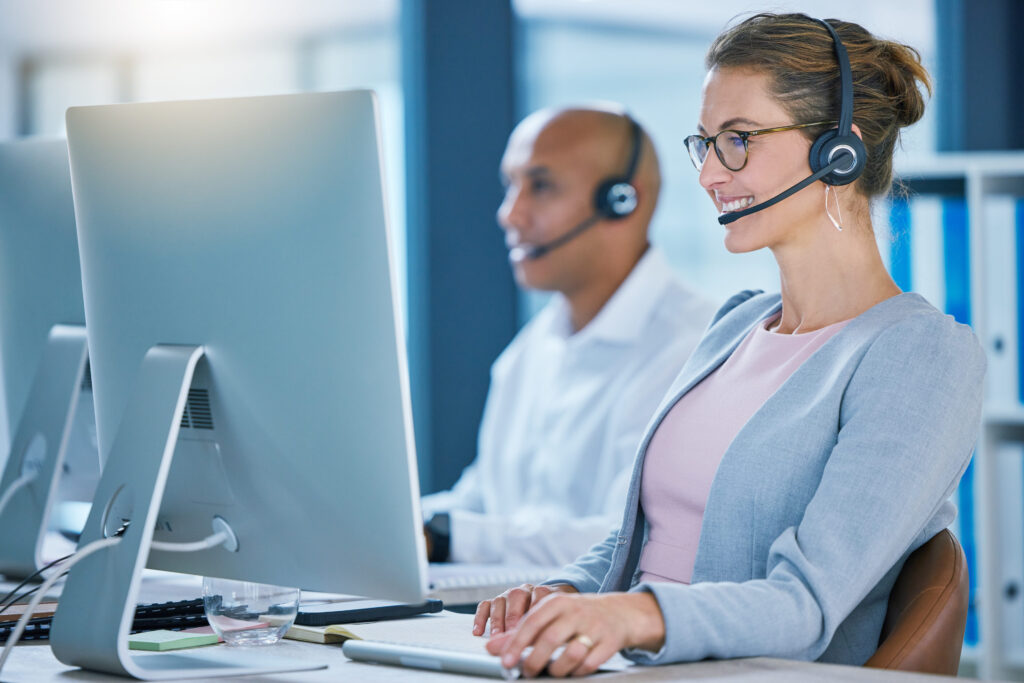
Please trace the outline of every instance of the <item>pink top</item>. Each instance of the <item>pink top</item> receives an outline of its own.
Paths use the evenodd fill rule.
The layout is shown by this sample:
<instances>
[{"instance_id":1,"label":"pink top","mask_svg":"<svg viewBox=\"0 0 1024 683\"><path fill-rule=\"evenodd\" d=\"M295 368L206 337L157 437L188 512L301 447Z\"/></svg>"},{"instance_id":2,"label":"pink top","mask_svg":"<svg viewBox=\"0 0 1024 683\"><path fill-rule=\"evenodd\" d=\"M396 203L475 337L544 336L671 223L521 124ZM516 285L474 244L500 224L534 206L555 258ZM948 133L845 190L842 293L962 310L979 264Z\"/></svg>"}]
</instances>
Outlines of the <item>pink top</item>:
<instances>
[{"instance_id":1,"label":"pink top","mask_svg":"<svg viewBox=\"0 0 1024 683\"><path fill-rule=\"evenodd\" d=\"M640 559L641 581L669 581L689 584L691 580L707 498L719 463L729 445L749 419L804 361L850 321L842 321L812 332L797 334L777 334L767 330L779 317L755 327L725 362L676 402L658 426L647 448L641 481L641 502L649 527L649 535Z\"/></svg>"}]
</instances>

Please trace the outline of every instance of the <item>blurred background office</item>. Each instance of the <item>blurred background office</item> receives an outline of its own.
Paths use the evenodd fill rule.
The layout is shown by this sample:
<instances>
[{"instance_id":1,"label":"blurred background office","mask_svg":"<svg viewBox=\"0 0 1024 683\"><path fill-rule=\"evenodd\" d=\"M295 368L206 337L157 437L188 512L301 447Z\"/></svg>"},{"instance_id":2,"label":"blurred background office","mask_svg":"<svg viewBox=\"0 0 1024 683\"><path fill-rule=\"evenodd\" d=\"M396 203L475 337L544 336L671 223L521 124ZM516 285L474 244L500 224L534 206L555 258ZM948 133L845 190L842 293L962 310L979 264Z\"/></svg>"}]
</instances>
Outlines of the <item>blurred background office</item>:
<instances>
[{"instance_id":1,"label":"blurred background office","mask_svg":"<svg viewBox=\"0 0 1024 683\"><path fill-rule=\"evenodd\" d=\"M719 300L745 287L778 287L771 254L727 255L713 207L700 188L681 140L696 129L705 48L729 20L751 10L793 10L856 21L877 34L916 46L935 79L936 91L924 120L905 137L897 166L910 181L912 195L878 205L875 220L882 251L900 285L924 293L936 306L977 327L990 351L990 406L982 446L996 464L983 479L972 465L958 495L962 513L959 532L972 566L972 584L985 574L987 593L974 586L975 607L984 595L1001 606L984 620L972 609L965 662L985 675L1024 678L1024 504L1024 448L1021 367L1020 263L1024 263L1023 210L1024 163L1022 118L1024 47L1010 32L1024 21L1024 4L1018 0L804 0L688 2L673 0L231 0L0 0L0 139L63 134L67 106L172 99L241 96L370 87L379 94L394 249L409 346L421 484L425 492L447 488L472 457L491 362L545 297L516 292L494 215L503 193L496 168L509 131L523 115L541 106L600 100L624 102L651 134L661 154L665 181L652 235L687 282ZM984 243L977 214L986 216L996 238ZM978 543L1005 550L980 560ZM0 443L7 444L7 426L0 424ZM956 153L936 163L936 153Z\"/></svg>"}]
</instances>

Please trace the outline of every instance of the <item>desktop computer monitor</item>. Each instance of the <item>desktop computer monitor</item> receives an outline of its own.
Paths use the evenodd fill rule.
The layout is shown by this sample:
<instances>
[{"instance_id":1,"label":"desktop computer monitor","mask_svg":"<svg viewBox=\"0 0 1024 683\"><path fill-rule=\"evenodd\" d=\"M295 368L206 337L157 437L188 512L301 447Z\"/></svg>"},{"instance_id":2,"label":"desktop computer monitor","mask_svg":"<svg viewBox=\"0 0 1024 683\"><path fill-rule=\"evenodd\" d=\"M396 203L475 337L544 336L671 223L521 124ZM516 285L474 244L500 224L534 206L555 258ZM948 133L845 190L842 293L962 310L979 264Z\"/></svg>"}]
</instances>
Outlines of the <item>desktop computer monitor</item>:
<instances>
[{"instance_id":1,"label":"desktop computer monitor","mask_svg":"<svg viewBox=\"0 0 1024 683\"><path fill-rule=\"evenodd\" d=\"M405 353L385 211L376 100L370 91L71 108L67 126L100 452L106 464L81 544L125 530L120 543L84 560L69 573L51 633L53 651L66 663L146 678L165 677L157 656L133 659L124 647L142 561L151 568L409 601L424 599L426 568ZM229 526L238 542L192 553L149 551L149 542L192 542L208 536L216 525ZM212 668L178 661L171 675L210 675Z\"/></svg>"},{"instance_id":2,"label":"desktop computer monitor","mask_svg":"<svg viewBox=\"0 0 1024 683\"><path fill-rule=\"evenodd\" d=\"M0 573L10 576L27 576L42 564L43 534L55 518L90 504L100 472L91 390L85 359L84 314L76 230L66 142L62 139L41 139L0 143L0 373L4 410L0 418L6 421L11 448L2 443L0 458L5 457L0 493ZM19 491L12 490L29 468L38 474Z\"/></svg>"}]
</instances>

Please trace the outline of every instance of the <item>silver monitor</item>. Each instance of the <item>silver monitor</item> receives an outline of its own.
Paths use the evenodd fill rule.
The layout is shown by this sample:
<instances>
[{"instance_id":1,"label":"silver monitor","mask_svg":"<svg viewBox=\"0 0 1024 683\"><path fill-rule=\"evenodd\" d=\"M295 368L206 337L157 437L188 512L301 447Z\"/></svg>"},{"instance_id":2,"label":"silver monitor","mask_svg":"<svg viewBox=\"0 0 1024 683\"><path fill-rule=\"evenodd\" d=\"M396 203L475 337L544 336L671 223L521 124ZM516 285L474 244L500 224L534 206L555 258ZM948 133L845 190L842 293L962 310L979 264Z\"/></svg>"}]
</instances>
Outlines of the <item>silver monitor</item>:
<instances>
[{"instance_id":1,"label":"silver monitor","mask_svg":"<svg viewBox=\"0 0 1024 683\"><path fill-rule=\"evenodd\" d=\"M273 670L243 651L241 661L213 661L223 654L133 657L125 647L142 564L160 569L408 601L421 600L426 592L426 571L405 353L385 216L377 107L371 91L71 108L67 124L100 451L106 464L81 544L127 529L118 545L85 559L71 570L50 635L54 653L65 663L147 679ZM195 542L226 523L238 543L192 553L149 552L150 541Z\"/></svg>"},{"instance_id":2,"label":"silver monitor","mask_svg":"<svg viewBox=\"0 0 1024 683\"><path fill-rule=\"evenodd\" d=\"M100 474L92 396L85 361L84 314L76 230L66 142L59 138L0 143L0 373L5 414L12 440L0 481L0 573L10 576L26 576L42 565L43 534L52 519L55 500L67 508L72 500L88 509ZM35 473L30 482L20 483L27 473Z\"/></svg>"}]
</instances>

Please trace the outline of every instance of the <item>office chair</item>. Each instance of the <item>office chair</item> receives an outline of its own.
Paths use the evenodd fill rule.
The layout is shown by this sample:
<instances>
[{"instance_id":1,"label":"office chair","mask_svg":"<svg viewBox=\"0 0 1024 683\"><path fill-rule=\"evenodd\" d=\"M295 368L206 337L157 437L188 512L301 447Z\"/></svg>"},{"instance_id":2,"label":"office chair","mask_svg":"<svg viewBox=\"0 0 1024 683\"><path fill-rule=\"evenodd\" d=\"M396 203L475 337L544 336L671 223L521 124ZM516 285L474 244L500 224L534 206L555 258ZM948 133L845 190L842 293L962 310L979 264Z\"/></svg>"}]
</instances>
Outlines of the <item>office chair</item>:
<instances>
[{"instance_id":1,"label":"office chair","mask_svg":"<svg viewBox=\"0 0 1024 683\"><path fill-rule=\"evenodd\" d=\"M956 676L958 670L968 609L968 574L964 553L957 539L947 530L943 530L911 554L900 571L890 596L878 648L865 665L869 667Z\"/></svg>"}]
</instances>

